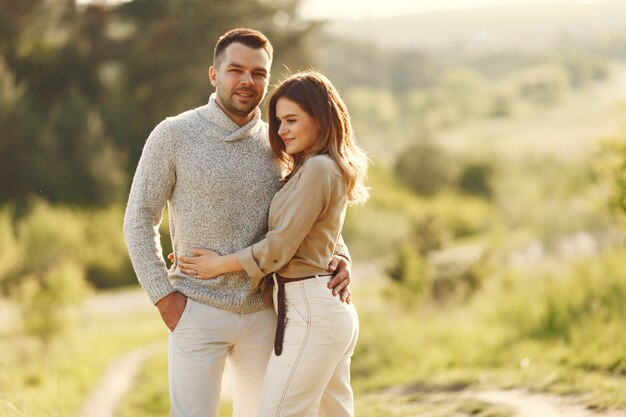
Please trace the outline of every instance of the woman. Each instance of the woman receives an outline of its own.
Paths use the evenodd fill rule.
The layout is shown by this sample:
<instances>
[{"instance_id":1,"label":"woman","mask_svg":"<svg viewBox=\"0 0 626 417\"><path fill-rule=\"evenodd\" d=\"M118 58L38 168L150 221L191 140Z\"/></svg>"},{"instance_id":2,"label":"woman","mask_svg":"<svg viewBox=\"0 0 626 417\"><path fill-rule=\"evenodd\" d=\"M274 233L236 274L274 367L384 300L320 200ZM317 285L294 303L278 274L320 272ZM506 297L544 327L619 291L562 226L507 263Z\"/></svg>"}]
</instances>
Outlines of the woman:
<instances>
[{"instance_id":1,"label":"woman","mask_svg":"<svg viewBox=\"0 0 626 417\"><path fill-rule=\"evenodd\" d=\"M344 303L333 295L326 285L330 279L326 268L335 250L348 203L362 203L369 197L364 182L367 160L365 154L355 143L347 109L335 88L325 76L315 72L295 74L283 82L272 95L269 105L269 135L272 151L286 165L288 173L283 188L275 194L269 213L269 231L263 240L236 253L222 256L209 250L196 257L179 257L181 271L199 278L208 279L230 272L244 270L253 278L253 286L257 286L265 279L274 282L273 297L278 315L278 321L274 352L270 358L263 385L260 416L317 416L319 408L327 417L353 416L353 405L349 366L358 335L358 319L353 305Z\"/></svg>"}]
</instances>

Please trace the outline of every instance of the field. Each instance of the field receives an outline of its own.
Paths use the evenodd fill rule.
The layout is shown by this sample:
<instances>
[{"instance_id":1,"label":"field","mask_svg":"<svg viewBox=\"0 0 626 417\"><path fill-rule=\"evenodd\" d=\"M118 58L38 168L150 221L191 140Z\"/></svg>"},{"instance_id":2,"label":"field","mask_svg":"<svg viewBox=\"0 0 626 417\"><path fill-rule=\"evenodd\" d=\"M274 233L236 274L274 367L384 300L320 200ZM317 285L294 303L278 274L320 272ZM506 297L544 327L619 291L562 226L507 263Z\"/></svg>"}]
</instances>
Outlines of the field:
<instances>
[{"instance_id":1,"label":"field","mask_svg":"<svg viewBox=\"0 0 626 417\"><path fill-rule=\"evenodd\" d=\"M495 7L363 21L303 24L281 1L259 0L245 2L251 13L243 18L244 1L220 0L210 7L200 0L71 6L37 0L20 9L0 2L0 10L18 14L33 25L13 25L0 32L0 127L10 140L0 140L1 175L11 187L0 188L0 417L154 417L168 415L167 330L142 289L137 285L121 230L130 179L146 136L158 120L206 100L206 62L188 52L201 48L225 22L262 23L276 37L278 73L316 65L332 78L350 110L357 139L372 157L369 172L370 199L366 205L349 208L343 231L353 260L353 296L361 322L359 343L351 365L357 417L589 417L626 416L626 104L626 3L618 1L570 2ZM228 373L223 385L221 417L233 415ZM164 255L172 251L166 210L160 230ZM169 9L189 25L174 25ZM164 50L154 54L154 38Z\"/></svg>"}]
</instances>

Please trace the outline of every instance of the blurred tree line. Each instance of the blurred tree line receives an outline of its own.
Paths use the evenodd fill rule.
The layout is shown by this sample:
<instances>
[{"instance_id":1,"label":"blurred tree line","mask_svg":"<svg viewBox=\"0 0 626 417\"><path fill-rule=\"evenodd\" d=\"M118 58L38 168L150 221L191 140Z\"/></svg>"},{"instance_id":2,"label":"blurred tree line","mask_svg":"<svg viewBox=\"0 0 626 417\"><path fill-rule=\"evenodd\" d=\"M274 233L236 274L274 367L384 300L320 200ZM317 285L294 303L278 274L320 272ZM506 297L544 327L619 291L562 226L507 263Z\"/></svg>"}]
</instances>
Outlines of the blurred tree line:
<instances>
[{"instance_id":1,"label":"blurred tree line","mask_svg":"<svg viewBox=\"0 0 626 417\"><path fill-rule=\"evenodd\" d=\"M548 105L559 101L568 90L608 76L609 66L605 51L579 49L563 40L558 52L546 55L510 50L469 54L461 51L424 52L419 50L383 49L372 44L336 39L324 35L318 22L305 22L296 17L300 0L215 0L135 0L115 5L92 3L78 6L74 0L0 0L0 175L3 181L0 191L0 204L12 201L26 207L26 196L37 195L51 202L103 206L123 200L147 134L161 119L205 103L211 89L207 76L215 39L226 30L236 26L250 26L261 30L271 38L277 52L274 67L274 82L283 73L315 65L330 75L348 103L360 138L373 154L396 154L434 131L477 117L503 117L515 112L519 104ZM394 140L377 141L381 135Z\"/></svg>"},{"instance_id":2,"label":"blurred tree line","mask_svg":"<svg viewBox=\"0 0 626 417\"><path fill-rule=\"evenodd\" d=\"M96 2L78 6L74 0L0 0L0 166L0 204L13 201L22 206L29 195L38 195L50 201L82 205L106 205L124 198L133 171L146 138L152 128L165 117L201 105L207 100L211 90L208 73L216 38L231 27L253 26L268 35L277 50L275 69L309 65L306 49L300 47L303 40L317 25L294 20L299 0L213 0L136 0L116 5L107 5Z\"/></svg>"},{"instance_id":3,"label":"blurred tree line","mask_svg":"<svg viewBox=\"0 0 626 417\"><path fill-rule=\"evenodd\" d=\"M208 77L215 41L226 30L240 26L254 27L268 35L277 51L274 64L275 73L286 67L299 68L310 65L308 53L301 43L318 24L301 22L295 18L299 0L136 0L110 5L97 2L79 5L73 0L0 0L0 294L18 299L25 332L36 336L46 345L57 335L70 327L78 305L93 286L100 288L136 283L121 232L123 206L131 178L149 132L164 118L204 104L212 90ZM162 230L164 247L169 247L169 234L165 224Z\"/></svg>"},{"instance_id":4,"label":"blurred tree line","mask_svg":"<svg viewBox=\"0 0 626 417\"><path fill-rule=\"evenodd\" d=\"M557 105L570 93L610 76L612 59L616 58L614 51L603 50L594 45L583 45L578 40L564 37L555 44L547 45L545 50L535 51L520 50L515 47L492 50L472 50L459 45L455 48L426 51L417 49L384 48L376 44L330 37L323 34L316 38L315 59L321 69L327 72L339 87L349 107L359 136L369 150L391 160L425 136L433 136L437 131L459 125L476 118L504 118L531 108ZM394 139L381 141L381 137Z\"/></svg>"}]
</instances>

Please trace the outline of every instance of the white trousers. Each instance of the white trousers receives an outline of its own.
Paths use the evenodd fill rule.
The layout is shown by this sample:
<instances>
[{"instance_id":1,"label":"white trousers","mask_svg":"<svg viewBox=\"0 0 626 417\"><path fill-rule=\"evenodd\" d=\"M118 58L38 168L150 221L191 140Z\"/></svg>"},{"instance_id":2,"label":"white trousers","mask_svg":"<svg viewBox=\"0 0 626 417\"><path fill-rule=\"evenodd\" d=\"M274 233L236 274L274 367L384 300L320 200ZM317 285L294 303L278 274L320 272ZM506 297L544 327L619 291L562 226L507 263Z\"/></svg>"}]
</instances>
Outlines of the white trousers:
<instances>
[{"instance_id":1,"label":"white trousers","mask_svg":"<svg viewBox=\"0 0 626 417\"><path fill-rule=\"evenodd\" d=\"M273 347L276 322L276 313L270 309L248 314L238 314L216 308L188 299L184 312L175 330L169 334L168 349L169 381L172 417L217 417L219 412L221 382L226 359L228 356L233 385L233 417L256 417L259 407L261 388L268 359Z\"/></svg>"},{"instance_id":2,"label":"white trousers","mask_svg":"<svg viewBox=\"0 0 626 417\"><path fill-rule=\"evenodd\" d=\"M272 352L265 375L261 397L261 405L259 417L314 417L318 416L331 417L350 417L354 414L353 395L350 383L350 362L358 336L358 318L354 305L342 303L338 296L333 298L331 290L326 287L331 277L319 277L285 284L286 303L287 307L286 314L287 319L282 354L277 356ZM277 285L274 285L274 303L277 307Z\"/></svg>"}]
</instances>

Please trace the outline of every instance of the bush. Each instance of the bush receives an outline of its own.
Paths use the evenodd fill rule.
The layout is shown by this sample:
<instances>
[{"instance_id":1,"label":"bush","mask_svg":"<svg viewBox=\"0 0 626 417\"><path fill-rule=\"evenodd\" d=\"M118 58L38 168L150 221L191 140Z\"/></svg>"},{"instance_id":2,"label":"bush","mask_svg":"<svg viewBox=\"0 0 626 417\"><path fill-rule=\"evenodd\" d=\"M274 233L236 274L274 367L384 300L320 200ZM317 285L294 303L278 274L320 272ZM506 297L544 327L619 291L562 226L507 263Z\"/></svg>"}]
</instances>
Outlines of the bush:
<instances>
[{"instance_id":1,"label":"bush","mask_svg":"<svg viewBox=\"0 0 626 417\"><path fill-rule=\"evenodd\" d=\"M493 194L493 191L491 183L491 177L493 170L492 166L486 162L470 162L463 167L457 181L457 187L463 192L468 194L486 198L491 198Z\"/></svg>"},{"instance_id":2,"label":"bush","mask_svg":"<svg viewBox=\"0 0 626 417\"><path fill-rule=\"evenodd\" d=\"M585 369L605 370L612 373L624 374L626 370L623 347L626 343L626 326L624 320L626 313L626 252L621 248L603 254L597 257L577 261L561 274L546 274L533 277L526 273L522 275L510 275L502 281L503 285L496 297L489 297L492 302L486 314L494 325L498 324L509 330L511 342L530 339L545 342L552 346L562 343L567 346L568 353L559 355L559 364L569 367L575 366Z\"/></svg>"},{"instance_id":3,"label":"bush","mask_svg":"<svg viewBox=\"0 0 626 417\"><path fill-rule=\"evenodd\" d=\"M5 293L18 286L23 276L45 273L64 261L71 261L85 271L86 278L97 287L112 287L136 283L124 241L122 230L123 212L121 207L113 206L107 209L80 210L62 206L51 205L43 200L30 201L30 209L19 219L13 220L12 212L8 207L0 212L0 238L4 238L0 244L2 265L0 265L0 289Z\"/></svg>"},{"instance_id":4,"label":"bush","mask_svg":"<svg viewBox=\"0 0 626 417\"><path fill-rule=\"evenodd\" d=\"M0 290L6 286L5 282L13 276L18 266L21 262L20 252L18 246L16 233L13 225L14 221L13 211L10 207L6 207L0 210Z\"/></svg>"},{"instance_id":5,"label":"bush","mask_svg":"<svg viewBox=\"0 0 626 417\"><path fill-rule=\"evenodd\" d=\"M624 227L626 228L626 127L620 134L613 138L608 139L604 141L601 148L601 152L596 163L596 169L603 179L607 180L610 191L609 193L607 205L622 219Z\"/></svg>"},{"instance_id":6,"label":"bush","mask_svg":"<svg viewBox=\"0 0 626 417\"><path fill-rule=\"evenodd\" d=\"M429 256L428 260L432 270L432 295L434 299L440 302L448 302L455 301L459 302L466 301L482 287L485 274L486 255L481 247L477 246L467 247L452 248L437 252Z\"/></svg>"},{"instance_id":7,"label":"bush","mask_svg":"<svg viewBox=\"0 0 626 417\"><path fill-rule=\"evenodd\" d=\"M123 217L121 208L115 206L108 209L88 212L84 213L84 231L87 244L82 249L79 254L79 259L85 266L88 280L99 288L107 288L132 284L137 282L131 265L122 231Z\"/></svg>"},{"instance_id":8,"label":"bush","mask_svg":"<svg viewBox=\"0 0 626 417\"><path fill-rule=\"evenodd\" d=\"M574 87L580 87L588 84L593 81L600 80L607 78L610 72L610 64L606 59L586 53L579 52L577 53L571 53L567 54L562 58L563 64L569 73Z\"/></svg>"},{"instance_id":9,"label":"bush","mask_svg":"<svg viewBox=\"0 0 626 417\"><path fill-rule=\"evenodd\" d=\"M478 235L486 232L492 229L494 225L498 220L498 216L494 206L484 199L451 193L445 193L438 196L433 202L432 210L437 213L438 219L443 228L450 234L450 238L454 239Z\"/></svg>"},{"instance_id":10,"label":"bush","mask_svg":"<svg viewBox=\"0 0 626 417\"><path fill-rule=\"evenodd\" d=\"M570 88L571 84L568 72L562 67L558 65L543 65L526 69L519 72L516 76L520 96L531 101L543 104L552 104L560 100Z\"/></svg>"},{"instance_id":11,"label":"bush","mask_svg":"<svg viewBox=\"0 0 626 417\"><path fill-rule=\"evenodd\" d=\"M413 221L412 230L410 237L411 241L416 247L418 251L422 256L426 256L433 251L441 249L444 243L447 239L447 235L445 230L443 230L440 220L434 214L429 212Z\"/></svg>"},{"instance_id":12,"label":"bush","mask_svg":"<svg viewBox=\"0 0 626 417\"><path fill-rule=\"evenodd\" d=\"M394 260L391 266L386 270L393 283L387 295L407 306L418 304L428 292L430 285L430 280L427 262L419 253L416 247L410 244L402 244L397 249Z\"/></svg>"},{"instance_id":13,"label":"bush","mask_svg":"<svg viewBox=\"0 0 626 417\"><path fill-rule=\"evenodd\" d=\"M395 167L396 173L401 180L416 193L426 195L431 195L441 190L449 185L453 177L452 162L451 156L442 149L434 144L429 140L420 140L419 142L411 146L401 153L397 160Z\"/></svg>"},{"instance_id":14,"label":"bush","mask_svg":"<svg viewBox=\"0 0 626 417\"><path fill-rule=\"evenodd\" d=\"M73 307L79 305L89 292L89 288L84 278L84 271L74 263L66 261L58 264L43 273L27 275L20 285L17 294L24 325L26 332L37 337L46 345L55 336L61 333L73 323Z\"/></svg>"}]
</instances>

